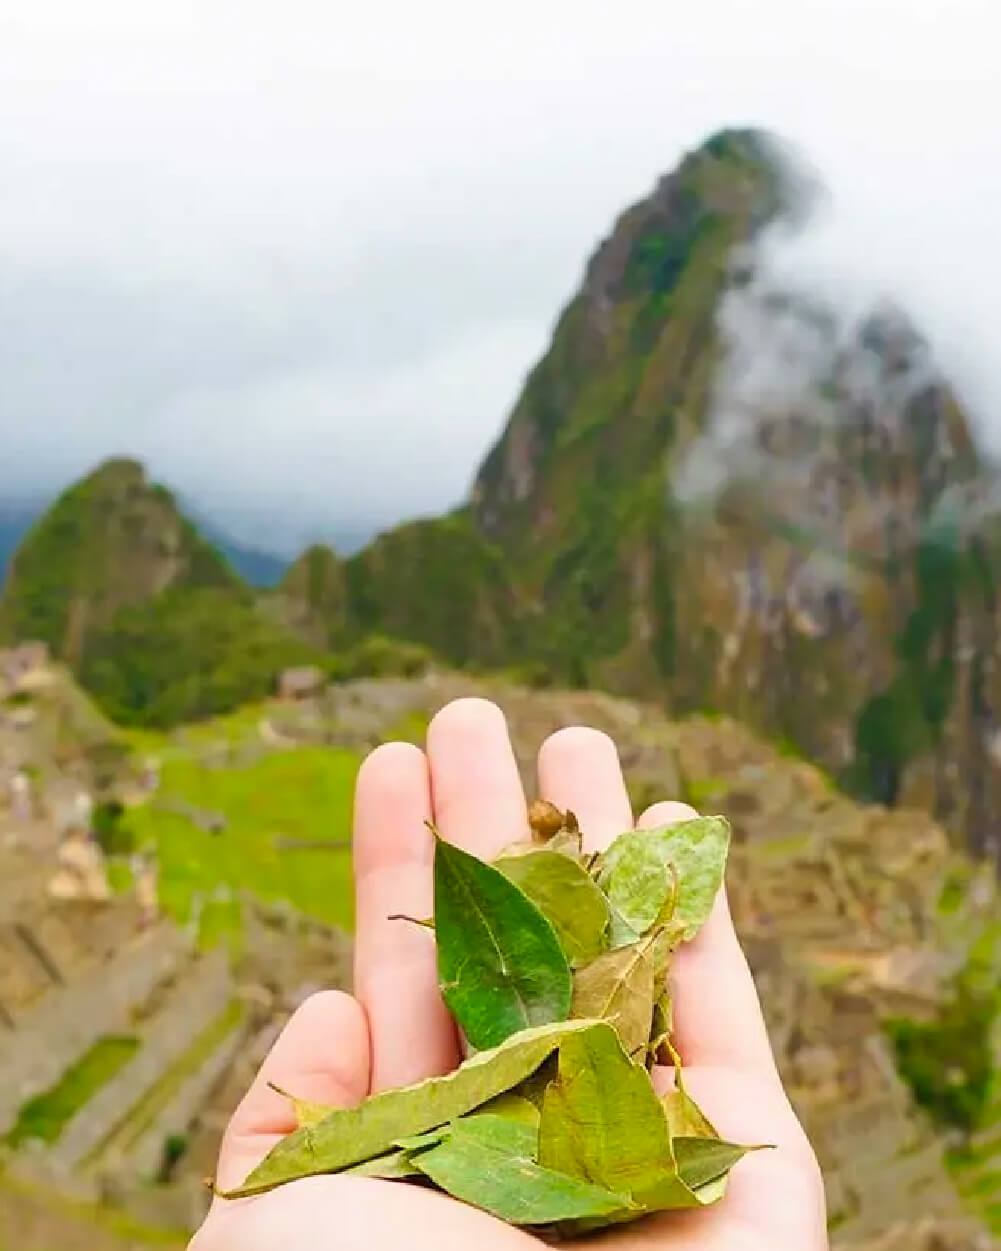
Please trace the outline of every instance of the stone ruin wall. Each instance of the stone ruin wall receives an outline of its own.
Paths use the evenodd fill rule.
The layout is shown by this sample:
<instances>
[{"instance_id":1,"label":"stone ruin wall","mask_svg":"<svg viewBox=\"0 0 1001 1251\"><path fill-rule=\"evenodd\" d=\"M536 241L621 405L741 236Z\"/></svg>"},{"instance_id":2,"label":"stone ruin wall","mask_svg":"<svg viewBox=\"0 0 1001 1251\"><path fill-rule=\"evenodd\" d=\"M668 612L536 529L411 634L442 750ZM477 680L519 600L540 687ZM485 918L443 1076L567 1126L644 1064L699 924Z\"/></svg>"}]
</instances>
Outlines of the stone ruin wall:
<instances>
[{"instance_id":1,"label":"stone ruin wall","mask_svg":"<svg viewBox=\"0 0 1001 1251\"><path fill-rule=\"evenodd\" d=\"M66 974L62 983L51 986L30 1010L13 1018L13 1024L0 1025L0 1071L5 1077L0 1089L0 1133L11 1127L23 1102L55 1084L69 1066L104 1035L133 1033L132 1010L149 998L157 986L177 970L186 957L177 932L165 926L144 936L106 961L85 966L76 977Z\"/></svg>"}]
</instances>

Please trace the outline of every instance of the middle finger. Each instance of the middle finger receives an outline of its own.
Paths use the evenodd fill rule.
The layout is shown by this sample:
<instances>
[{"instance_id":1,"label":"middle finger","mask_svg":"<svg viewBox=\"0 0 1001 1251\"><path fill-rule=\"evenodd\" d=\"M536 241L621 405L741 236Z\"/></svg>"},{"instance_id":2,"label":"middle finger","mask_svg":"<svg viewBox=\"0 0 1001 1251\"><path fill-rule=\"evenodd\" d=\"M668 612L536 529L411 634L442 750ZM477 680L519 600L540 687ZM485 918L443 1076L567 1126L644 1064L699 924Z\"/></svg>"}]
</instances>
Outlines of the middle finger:
<instances>
[{"instance_id":1,"label":"middle finger","mask_svg":"<svg viewBox=\"0 0 1001 1251\"><path fill-rule=\"evenodd\" d=\"M614 838L632 827L632 811L615 744L606 734L586 726L576 726L557 731L542 744L538 759L539 794L560 808L572 810L579 820L586 850L603 850Z\"/></svg>"}]
</instances>

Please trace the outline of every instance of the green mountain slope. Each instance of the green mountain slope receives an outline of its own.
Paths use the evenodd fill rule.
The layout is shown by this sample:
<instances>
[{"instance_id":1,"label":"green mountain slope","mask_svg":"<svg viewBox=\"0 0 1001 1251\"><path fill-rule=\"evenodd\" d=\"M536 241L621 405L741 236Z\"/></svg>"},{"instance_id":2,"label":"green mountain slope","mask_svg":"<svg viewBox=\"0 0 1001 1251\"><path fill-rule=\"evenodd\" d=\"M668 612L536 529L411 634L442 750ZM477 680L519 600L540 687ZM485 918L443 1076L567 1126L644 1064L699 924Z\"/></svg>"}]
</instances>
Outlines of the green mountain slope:
<instances>
[{"instance_id":1,"label":"green mountain slope","mask_svg":"<svg viewBox=\"0 0 1001 1251\"><path fill-rule=\"evenodd\" d=\"M220 712L269 693L279 669L314 658L316 651L258 612L254 594L178 509L168 490L149 482L142 466L130 460L111 460L65 492L32 527L13 558L0 601L0 639L12 642L41 639L79 676L107 713L119 722L163 725Z\"/></svg>"},{"instance_id":2,"label":"green mountain slope","mask_svg":"<svg viewBox=\"0 0 1001 1251\"><path fill-rule=\"evenodd\" d=\"M269 603L276 617L314 645L326 648L343 638L347 629L347 583L343 562L331 548L321 545L313 545L290 566Z\"/></svg>"},{"instance_id":3,"label":"green mountain slope","mask_svg":"<svg viewBox=\"0 0 1001 1251\"><path fill-rule=\"evenodd\" d=\"M4 503L0 504L0 586L5 576L7 567L31 525L43 511L43 505Z\"/></svg>"},{"instance_id":4,"label":"green mountain slope","mask_svg":"<svg viewBox=\"0 0 1001 1251\"><path fill-rule=\"evenodd\" d=\"M731 251L785 204L791 191L770 160L767 140L752 131L721 133L659 185L652 197L628 210L588 266L584 285L561 315L550 350L532 373L502 437L483 465L467 513L404 526L378 539L344 567L348 602L329 611L314 603L314 615L340 621L350 633L373 629L421 641L455 664L533 663L559 680L641 691L662 687L674 659L670 616L675 577L675 528L669 522L666 477L672 447L686 428L697 424L705 407L715 359L715 307L728 281ZM308 613L310 600L301 561L283 588ZM646 604L636 604L637 587L662 610L648 622Z\"/></svg>"},{"instance_id":5,"label":"green mountain slope","mask_svg":"<svg viewBox=\"0 0 1001 1251\"><path fill-rule=\"evenodd\" d=\"M237 593L241 583L214 548L207 544L177 510L168 491L148 482L142 466L130 460L111 460L65 492L29 531L11 562L0 605L0 631L9 639L41 639L59 656L75 666L82 661L95 634L108 626L119 610L140 604L169 588L214 587Z\"/></svg>"},{"instance_id":6,"label":"green mountain slope","mask_svg":"<svg viewBox=\"0 0 1001 1251\"><path fill-rule=\"evenodd\" d=\"M98 697L106 712L121 725L168 726L217 714L271 694L280 670L319 659L319 652L259 613L252 596L216 587L166 589L144 603L125 607L93 639L77 670L84 686Z\"/></svg>"},{"instance_id":7,"label":"green mountain slope","mask_svg":"<svg viewBox=\"0 0 1001 1251\"><path fill-rule=\"evenodd\" d=\"M478 533L467 514L461 513L434 520L413 522L381 536L346 564L349 630L357 637L373 632L419 641L459 665L499 665L519 651L521 606L500 549Z\"/></svg>"},{"instance_id":8,"label":"green mountain slope","mask_svg":"<svg viewBox=\"0 0 1001 1251\"><path fill-rule=\"evenodd\" d=\"M329 548L317 545L309 549L293 564L270 605L279 618L313 645L331 648L352 647L373 636L405 638L421 644L457 666L499 666L520 653L526 611L500 548L479 532L466 511L444 517L407 523L383 535L345 562Z\"/></svg>"}]
</instances>

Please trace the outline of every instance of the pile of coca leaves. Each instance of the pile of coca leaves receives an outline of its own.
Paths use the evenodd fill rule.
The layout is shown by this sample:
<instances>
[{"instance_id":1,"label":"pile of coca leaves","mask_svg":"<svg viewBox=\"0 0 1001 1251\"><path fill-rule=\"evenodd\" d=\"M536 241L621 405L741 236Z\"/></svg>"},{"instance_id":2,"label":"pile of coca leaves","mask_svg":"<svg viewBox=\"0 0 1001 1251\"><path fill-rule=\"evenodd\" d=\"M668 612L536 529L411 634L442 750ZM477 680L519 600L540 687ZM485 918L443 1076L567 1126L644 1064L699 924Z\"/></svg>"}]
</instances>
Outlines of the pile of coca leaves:
<instances>
[{"instance_id":1,"label":"pile of coca leaves","mask_svg":"<svg viewBox=\"0 0 1001 1251\"><path fill-rule=\"evenodd\" d=\"M730 831L723 817L700 818L658 829L625 832L600 854L584 853L577 819L539 800L530 809L531 840L511 846L489 865L435 836L434 919L418 922L434 929L441 993L461 1031L467 1058L453 1073L371 1096L354 1108L329 1108L292 1098L298 1124L227 1198L254 1195L306 1176L339 1172L430 1185L511 1223L558 1239L661 1212L710 1205L724 1196L729 1171L751 1147L724 1142L687 1093L671 1038L670 960L679 945L692 939L707 918L722 882ZM659 1096L650 1076L655 1064L675 1063L674 1088Z\"/></svg>"}]
</instances>

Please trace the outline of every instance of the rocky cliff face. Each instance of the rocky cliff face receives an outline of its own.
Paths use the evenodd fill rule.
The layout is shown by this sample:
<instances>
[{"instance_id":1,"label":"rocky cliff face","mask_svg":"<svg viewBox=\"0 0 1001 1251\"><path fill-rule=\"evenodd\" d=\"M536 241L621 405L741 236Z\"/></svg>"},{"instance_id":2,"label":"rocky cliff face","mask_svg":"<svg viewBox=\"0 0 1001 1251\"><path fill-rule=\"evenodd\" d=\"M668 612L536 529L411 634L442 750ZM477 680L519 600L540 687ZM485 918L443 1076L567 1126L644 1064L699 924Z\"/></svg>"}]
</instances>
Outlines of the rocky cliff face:
<instances>
[{"instance_id":1,"label":"rocky cliff face","mask_svg":"<svg viewBox=\"0 0 1001 1251\"><path fill-rule=\"evenodd\" d=\"M473 491L473 511L480 528L500 544L546 615L543 649L551 663L579 682L648 690L651 683L663 685L674 661L672 626L677 528L666 486L673 456L703 420L718 353L715 312L728 283L734 250L786 203L790 190L769 158L767 141L751 131L720 134L657 186L649 198L628 210L589 262L581 289L560 317L550 350L534 369L501 438L484 463Z\"/></svg>"},{"instance_id":2,"label":"rocky cliff face","mask_svg":"<svg viewBox=\"0 0 1001 1251\"><path fill-rule=\"evenodd\" d=\"M784 301L753 282L726 295L718 318L724 351L704 430L673 466L669 484L680 504L677 574L686 590L676 597L674 622L680 660L668 684L678 705L721 707L791 741L858 791L883 802L920 802L948 822L964 826L979 846L989 836L996 802L990 798L991 677L996 635L994 596L998 547L987 525L969 526L971 494L982 490L983 476L961 409L902 315L884 309L848 333L796 301Z\"/></svg>"}]
</instances>

